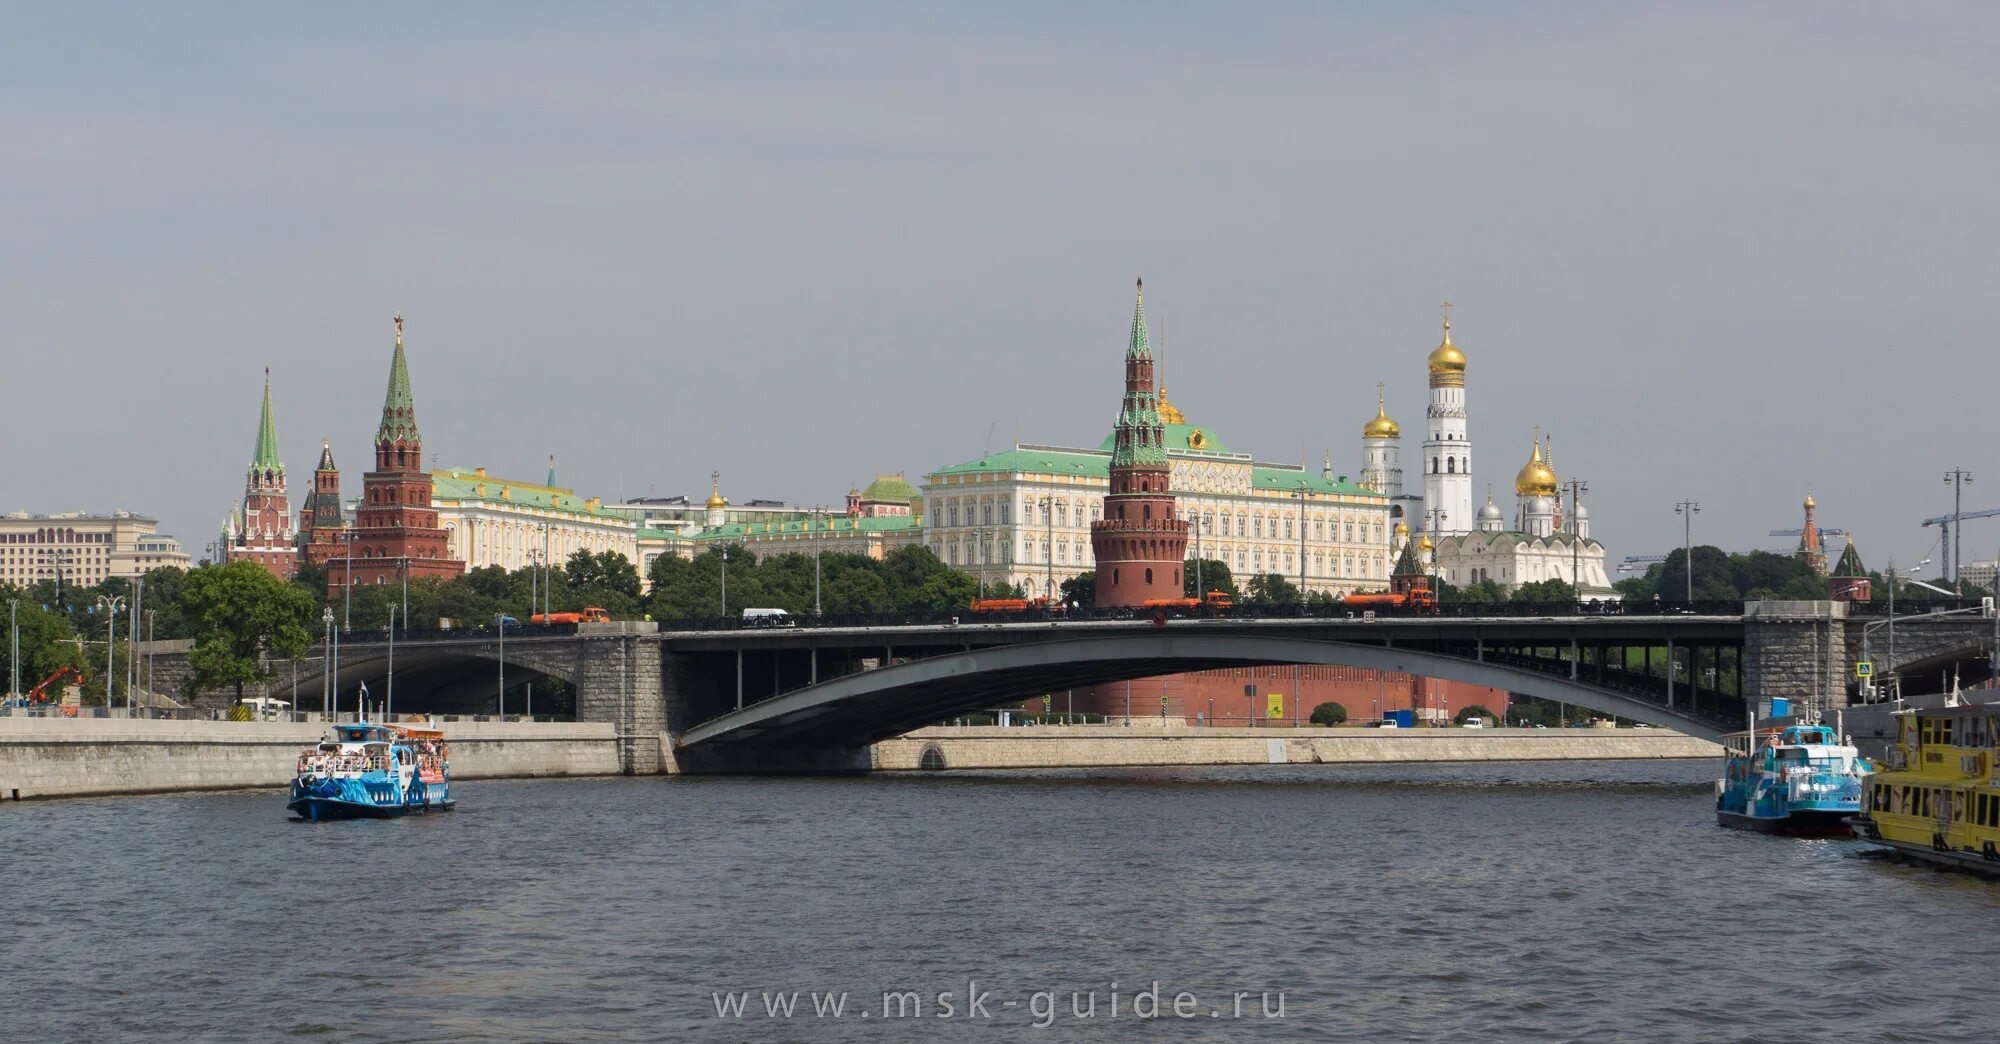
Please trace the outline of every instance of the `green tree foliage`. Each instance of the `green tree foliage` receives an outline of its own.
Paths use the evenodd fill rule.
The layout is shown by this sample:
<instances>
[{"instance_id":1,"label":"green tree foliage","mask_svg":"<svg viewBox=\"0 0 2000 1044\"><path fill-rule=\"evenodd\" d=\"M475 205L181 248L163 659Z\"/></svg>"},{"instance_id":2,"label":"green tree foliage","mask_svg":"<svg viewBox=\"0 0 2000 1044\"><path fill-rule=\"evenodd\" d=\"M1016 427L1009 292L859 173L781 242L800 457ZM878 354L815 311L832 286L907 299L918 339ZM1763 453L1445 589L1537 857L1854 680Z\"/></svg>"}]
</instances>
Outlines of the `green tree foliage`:
<instances>
[{"instance_id":1,"label":"green tree foliage","mask_svg":"<svg viewBox=\"0 0 2000 1044\"><path fill-rule=\"evenodd\" d=\"M18 589L0 588L0 614L6 613L10 602L18 601L13 607L13 618L19 629L20 659L20 688L25 693L59 668L66 666L79 669L89 678L96 673L87 668L84 652L78 645L75 631L65 617L34 602ZM10 632L0 632L0 689L5 689L13 679L12 641ZM7 616L0 615L0 627L7 626Z\"/></svg>"},{"instance_id":2,"label":"green tree foliage","mask_svg":"<svg viewBox=\"0 0 2000 1044\"><path fill-rule=\"evenodd\" d=\"M1337 726L1345 723L1348 717L1347 712L1343 705L1337 702L1328 701L1319 704L1313 708L1310 717L1310 722L1315 725L1326 726Z\"/></svg>"},{"instance_id":3,"label":"green tree foliage","mask_svg":"<svg viewBox=\"0 0 2000 1044\"><path fill-rule=\"evenodd\" d=\"M1536 603L1570 603L1576 601L1577 595L1575 588L1566 581L1559 579L1551 579L1521 585L1514 593L1512 597L1514 601Z\"/></svg>"},{"instance_id":4,"label":"green tree foliage","mask_svg":"<svg viewBox=\"0 0 2000 1044\"><path fill-rule=\"evenodd\" d=\"M245 687L267 677L269 659L298 658L312 642L312 601L305 592L279 580L253 562L238 562L192 571L185 580L180 610L195 630L195 644L189 655L189 689L195 693L233 687L239 701Z\"/></svg>"},{"instance_id":5,"label":"green tree foliage","mask_svg":"<svg viewBox=\"0 0 2000 1044\"><path fill-rule=\"evenodd\" d=\"M1257 603L1282 605L1297 604L1301 601L1299 588L1280 574L1267 572L1252 575L1247 584L1246 591L1249 600Z\"/></svg>"},{"instance_id":6,"label":"green tree foliage","mask_svg":"<svg viewBox=\"0 0 2000 1044\"><path fill-rule=\"evenodd\" d=\"M1221 591L1234 600L1242 597L1228 564L1218 560L1205 558L1199 560L1199 571L1195 560L1188 562L1184 569L1184 597L1201 598L1209 591ZM1207 590L1197 589L1197 571L1201 585Z\"/></svg>"},{"instance_id":7,"label":"green tree foliage","mask_svg":"<svg viewBox=\"0 0 2000 1044\"><path fill-rule=\"evenodd\" d=\"M1439 586L1439 600L1441 604L1467 603L1482 604L1507 602L1511 597L1502 585L1490 579L1484 579L1463 587L1452 585L1440 579L1436 582Z\"/></svg>"},{"instance_id":8,"label":"green tree foliage","mask_svg":"<svg viewBox=\"0 0 2000 1044\"><path fill-rule=\"evenodd\" d=\"M1095 605L1095 572L1091 571L1078 574L1060 582L1059 591L1063 604L1087 609Z\"/></svg>"},{"instance_id":9,"label":"green tree foliage","mask_svg":"<svg viewBox=\"0 0 2000 1044\"><path fill-rule=\"evenodd\" d=\"M1698 601L1730 601L1760 599L1799 600L1818 600L1826 598L1826 581L1802 561L1790 556L1763 551L1734 555L1707 544L1693 548L1694 578L1694 598ZM1614 585L1628 601L1660 600L1674 603L1687 598L1687 556L1682 549L1676 549L1661 563L1651 565L1644 576L1620 580Z\"/></svg>"},{"instance_id":10,"label":"green tree foliage","mask_svg":"<svg viewBox=\"0 0 2000 1044\"><path fill-rule=\"evenodd\" d=\"M1469 721L1476 719L1491 721L1497 721L1499 717L1482 705L1474 704L1465 707L1452 716L1454 723L1462 725Z\"/></svg>"}]
</instances>

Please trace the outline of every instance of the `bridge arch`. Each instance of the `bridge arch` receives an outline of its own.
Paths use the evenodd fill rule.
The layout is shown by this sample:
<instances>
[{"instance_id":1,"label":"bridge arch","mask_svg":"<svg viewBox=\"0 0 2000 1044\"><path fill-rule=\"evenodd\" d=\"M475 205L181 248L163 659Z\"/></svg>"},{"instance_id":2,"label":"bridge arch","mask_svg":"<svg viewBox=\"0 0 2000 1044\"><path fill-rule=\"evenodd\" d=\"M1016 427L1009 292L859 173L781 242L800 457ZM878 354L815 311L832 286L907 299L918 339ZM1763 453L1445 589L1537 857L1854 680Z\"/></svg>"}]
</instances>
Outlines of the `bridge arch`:
<instances>
[{"instance_id":1,"label":"bridge arch","mask_svg":"<svg viewBox=\"0 0 2000 1044\"><path fill-rule=\"evenodd\" d=\"M678 740L683 751L740 763L764 749L855 748L966 712L1056 689L1190 671L1297 663L1354 667L1442 678L1564 702L1603 713L1668 727L1700 738L1719 740L1724 730L1699 718L1626 693L1540 671L1480 659L1399 646L1235 633L1148 632L981 648L915 660L807 686L722 715L687 730Z\"/></svg>"},{"instance_id":2,"label":"bridge arch","mask_svg":"<svg viewBox=\"0 0 2000 1044\"><path fill-rule=\"evenodd\" d=\"M416 642L397 642L394 659L396 709L407 712L488 713L498 709L499 665L503 658L498 642ZM504 653L509 713L519 713L519 686L543 677L574 684L579 673L573 648L509 640ZM342 709L351 709L359 685L366 683L373 703L388 698L389 649L386 642L341 643L337 677ZM322 648L314 648L301 663L299 699L309 709L315 709L323 667Z\"/></svg>"}]
</instances>

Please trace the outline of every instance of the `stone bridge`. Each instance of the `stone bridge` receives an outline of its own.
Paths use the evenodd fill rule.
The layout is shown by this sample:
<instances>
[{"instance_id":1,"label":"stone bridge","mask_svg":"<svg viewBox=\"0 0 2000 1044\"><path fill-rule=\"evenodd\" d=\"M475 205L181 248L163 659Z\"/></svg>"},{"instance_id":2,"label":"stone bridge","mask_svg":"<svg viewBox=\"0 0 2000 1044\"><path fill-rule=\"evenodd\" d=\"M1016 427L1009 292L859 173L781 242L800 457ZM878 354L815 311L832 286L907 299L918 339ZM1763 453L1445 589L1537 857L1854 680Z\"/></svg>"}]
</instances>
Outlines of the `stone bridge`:
<instances>
[{"instance_id":1,"label":"stone bridge","mask_svg":"<svg viewBox=\"0 0 2000 1044\"><path fill-rule=\"evenodd\" d=\"M1710 738L1739 727L1746 714L1740 693L1810 699L1828 708L1847 705L1856 691L1853 663L1865 641L1879 668L1886 664L1886 628L1880 616L1849 617L1843 604L1760 602L1738 614L1584 615L1400 618L1313 618L1044 621L661 631L651 623L584 624L564 633L400 636L395 644L395 706L398 711L497 712L503 659L510 715L526 709L517 686L534 677L558 678L575 686L577 717L617 724L627 771L656 773L674 759L691 770L842 768L872 741L969 711L995 707L1059 688L1215 667L1300 663L1348 665L1446 678L1553 699ZM1907 671L1981 656L1994 631L1990 616L1899 616L1896 659ZM349 710L363 681L377 704L389 698L389 644L384 636L350 635L340 642L338 687ZM300 708L318 709L324 649L303 660L274 665L270 694L289 699L295 673ZM157 662L168 680L177 669L171 653Z\"/></svg>"}]
</instances>

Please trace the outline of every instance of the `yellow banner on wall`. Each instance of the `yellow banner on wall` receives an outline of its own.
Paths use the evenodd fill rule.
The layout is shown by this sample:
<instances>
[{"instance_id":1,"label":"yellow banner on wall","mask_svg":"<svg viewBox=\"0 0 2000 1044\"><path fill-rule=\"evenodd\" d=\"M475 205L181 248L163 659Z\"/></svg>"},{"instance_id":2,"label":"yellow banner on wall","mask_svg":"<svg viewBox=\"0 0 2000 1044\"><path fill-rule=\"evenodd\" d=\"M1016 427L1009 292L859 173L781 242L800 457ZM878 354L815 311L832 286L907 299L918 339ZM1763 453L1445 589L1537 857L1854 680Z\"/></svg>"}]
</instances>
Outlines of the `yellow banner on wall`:
<instances>
[{"instance_id":1,"label":"yellow banner on wall","mask_svg":"<svg viewBox=\"0 0 2000 1044\"><path fill-rule=\"evenodd\" d=\"M1284 717L1284 708L1285 698L1283 694L1272 693L1266 694L1267 706L1267 718L1276 719Z\"/></svg>"}]
</instances>

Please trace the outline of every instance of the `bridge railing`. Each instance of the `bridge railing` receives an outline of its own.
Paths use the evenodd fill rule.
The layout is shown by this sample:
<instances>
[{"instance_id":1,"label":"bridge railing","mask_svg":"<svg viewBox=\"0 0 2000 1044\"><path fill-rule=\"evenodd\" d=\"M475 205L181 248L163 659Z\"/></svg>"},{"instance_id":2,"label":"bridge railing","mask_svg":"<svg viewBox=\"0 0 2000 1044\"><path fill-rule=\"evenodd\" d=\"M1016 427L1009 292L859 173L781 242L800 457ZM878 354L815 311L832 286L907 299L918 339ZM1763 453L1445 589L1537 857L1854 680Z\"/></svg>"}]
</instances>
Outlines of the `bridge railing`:
<instances>
[{"instance_id":1,"label":"bridge railing","mask_svg":"<svg viewBox=\"0 0 2000 1044\"><path fill-rule=\"evenodd\" d=\"M1143 607L1102 608L1060 605L1009 611L908 612L868 614L831 614L749 618L713 617L660 620L663 631L727 631L777 628L935 626L964 623L1099 621L1166 619L1302 619L1339 620L1373 618L1538 618L1684 615L1738 615L1743 609L1741 601L1593 602L1544 603L1540 602L1452 603L1432 607L1352 606L1337 602L1283 604L1246 602L1221 610L1205 607L1148 609Z\"/></svg>"},{"instance_id":2,"label":"bridge railing","mask_svg":"<svg viewBox=\"0 0 2000 1044\"><path fill-rule=\"evenodd\" d=\"M496 640L501 635L501 629L493 624L481 627L457 628L396 628L395 639L399 644L403 642ZM504 635L509 639L521 638L570 636L577 632L577 625L572 623L555 623L551 624L507 624ZM390 633L385 629L338 631L339 640L343 643L387 643Z\"/></svg>"}]
</instances>

